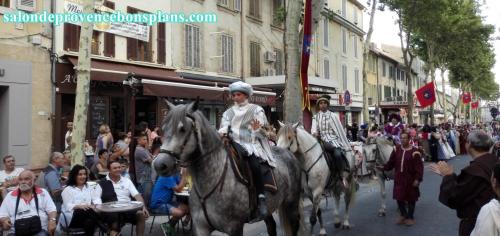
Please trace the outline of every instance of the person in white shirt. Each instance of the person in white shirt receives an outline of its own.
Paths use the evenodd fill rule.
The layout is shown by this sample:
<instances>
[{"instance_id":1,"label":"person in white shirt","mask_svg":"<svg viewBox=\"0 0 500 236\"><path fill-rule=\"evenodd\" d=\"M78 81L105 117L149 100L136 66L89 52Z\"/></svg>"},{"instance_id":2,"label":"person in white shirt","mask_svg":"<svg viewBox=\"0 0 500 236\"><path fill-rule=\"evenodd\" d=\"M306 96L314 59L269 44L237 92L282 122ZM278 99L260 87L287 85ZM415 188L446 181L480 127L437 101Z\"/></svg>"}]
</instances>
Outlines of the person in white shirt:
<instances>
[{"instance_id":1,"label":"person in white shirt","mask_svg":"<svg viewBox=\"0 0 500 236\"><path fill-rule=\"evenodd\" d=\"M144 199L138 191L130 179L121 176L121 165L118 161L114 160L108 163L108 167L109 173L106 178L101 180L95 189L95 195L101 198L103 203L114 201L126 202L130 202L131 200L130 196L144 204ZM144 236L145 220L148 218L149 214L145 204L144 207L136 212L131 212L119 213L120 215L113 213L102 214L103 219L105 219L111 227L110 235L113 236L118 234L120 230L120 226L118 224L118 217L121 217L122 222L136 224L136 235L140 236Z\"/></svg>"},{"instance_id":2,"label":"person in white shirt","mask_svg":"<svg viewBox=\"0 0 500 236\"><path fill-rule=\"evenodd\" d=\"M25 170L22 168L16 168L15 165L15 159L12 155L8 155L3 158L3 161L5 169L6 170L1 170L0 173L0 182L3 188L7 188L18 185L18 177L20 173Z\"/></svg>"},{"instance_id":3,"label":"person in white shirt","mask_svg":"<svg viewBox=\"0 0 500 236\"><path fill-rule=\"evenodd\" d=\"M67 141L72 139L67 139L72 136L73 126L73 122L67 122L67 131L65 135L65 150L69 148L70 144L71 143Z\"/></svg>"},{"instance_id":4,"label":"person in white shirt","mask_svg":"<svg viewBox=\"0 0 500 236\"><path fill-rule=\"evenodd\" d=\"M61 214L59 218L59 226L62 226L66 228L81 228L85 229L85 235L89 236L94 235L95 228L98 226L107 232L107 227L102 222L100 215L95 212L95 204L102 204L100 197L92 193L94 192L95 185L91 186L87 183L89 173L85 167L81 165L75 165L70 171L67 185L62 193L62 199L63 201Z\"/></svg>"},{"instance_id":5,"label":"person in white shirt","mask_svg":"<svg viewBox=\"0 0 500 236\"><path fill-rule=\"evenodd\" d=\"M16 231L30 232L30 234L38 236L47 235L53 235L56 227L56 218L57 214L56 207L50 196L50 194L44 189L34 186L35 175L30 170L24 170L19 176L19 188L10 192L3 201L0 207L0 220L3 230L8 230L8 235L15 235ZM29 221L32 224L26 224L21 228L16 228L16 220L19 225L23 222ZM40 220L40 224L34 222ZM36 227L38 225L42 227Z\"/></svg>"},{"instance_id":6,"label":"person in white shirt","mask_svg":"<svg viewBox=\"0 0 500 236\"><path fill-rule=\"evenodd\" d=\"M496 194L496 198L491 200L491 201L483 206L480 211L477 218L475 226L470 236L500 236L500 181L500 163L497 163L493 169L493 173L491 179L491 183L492 187Z\"/></svg>"},{"instance_id":7,"label":"person in white shirt","mask_svg":"<svg viewBox=\"0 0 500 236\"><path fill-rule=\"evenodd\" d=\"M251 85L240 81L230 84L229 89L234 105L224 112L218 132L221 137L228 137L236 143L243 147L248 154L248 159L257 195L259 218L263 218L268 214L266 204L265 188L263 175L271 172L263 170L264 168L268 170L272 167L276 167L276 162L274 157L265 131L262 127L268 125L268 121L266 117L264 109L260 106L249 102L249 98L253 95L253 89Z\"/></svg>"}]
</instances>

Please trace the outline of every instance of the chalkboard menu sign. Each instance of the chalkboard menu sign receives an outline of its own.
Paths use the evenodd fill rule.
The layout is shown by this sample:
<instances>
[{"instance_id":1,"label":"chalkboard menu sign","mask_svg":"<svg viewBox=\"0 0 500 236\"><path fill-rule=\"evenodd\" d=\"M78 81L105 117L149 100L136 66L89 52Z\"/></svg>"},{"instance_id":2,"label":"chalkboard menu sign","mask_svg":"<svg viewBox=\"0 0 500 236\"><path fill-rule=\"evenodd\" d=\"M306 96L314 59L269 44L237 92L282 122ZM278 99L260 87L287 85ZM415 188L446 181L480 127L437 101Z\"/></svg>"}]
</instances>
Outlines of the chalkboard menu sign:
<instances>
[{"instance_id":1,"label":"chalkboard menu sign","mask_svg":"<svg viewBox=\"0 0 500 236\"><path fill-rule=\"evenodd\" d=\"M109 101L107 97L100 97L96 96L98 97L91 97L90 99L89 110L90 118L89 116L90 127L90 131L91 137L96 137L99 133L99 129L100 125L109 123L109 114L108 109L109 105Z\"/></svg>"}]
</instances>

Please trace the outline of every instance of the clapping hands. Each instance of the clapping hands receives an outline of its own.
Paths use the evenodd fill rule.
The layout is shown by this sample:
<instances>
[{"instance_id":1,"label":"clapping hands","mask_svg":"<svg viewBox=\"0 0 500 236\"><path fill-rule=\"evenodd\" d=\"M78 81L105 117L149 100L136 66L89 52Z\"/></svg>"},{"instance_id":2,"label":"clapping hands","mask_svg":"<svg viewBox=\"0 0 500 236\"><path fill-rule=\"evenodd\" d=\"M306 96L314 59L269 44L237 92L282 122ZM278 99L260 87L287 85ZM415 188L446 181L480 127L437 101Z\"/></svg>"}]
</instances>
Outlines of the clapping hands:
<instances>
[{"instance_id":1,"label":"clapping hands","mask_svg":"<svg viewBox=\"0 0 500 236\"><path fill-rule=\"evenodd\" d=\"M443 161L440 161L440 162L433 164L430 165L431 170L435 173L442 176L452 175L454 173L454 169L452 165L450 165Z\"/></svg>"}]
</instances>

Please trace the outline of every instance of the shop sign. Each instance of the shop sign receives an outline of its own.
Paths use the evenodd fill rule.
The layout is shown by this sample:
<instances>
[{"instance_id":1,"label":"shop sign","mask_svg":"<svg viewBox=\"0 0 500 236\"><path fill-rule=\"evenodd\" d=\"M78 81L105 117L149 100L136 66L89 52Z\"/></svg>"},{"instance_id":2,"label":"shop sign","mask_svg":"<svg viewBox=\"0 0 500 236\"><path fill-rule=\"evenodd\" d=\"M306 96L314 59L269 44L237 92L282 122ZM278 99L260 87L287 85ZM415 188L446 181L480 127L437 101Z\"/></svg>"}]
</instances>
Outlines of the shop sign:
<instances>
[{"instance_id":1,"label":"shop sign","mask_svg":"<svg viewBox=\"0 0 500 236\"><path fill-rule=\"evenodd\" d=\"M147 42L149 41L150 27L145 24L129 22L117 22L112 21L108 22L94 23L94 30L113 34L136 39ZM78 0L66 0L64 3L64 9L65 13L69 13L80 14L83 12L83 4ZM114 10L98 4L96 2L95 8L97 13L103 12L108 13L114 13ZM75 22L71 21L67 23L78 25L82 24L79 22Z\"/></svg>"}]
</instances>

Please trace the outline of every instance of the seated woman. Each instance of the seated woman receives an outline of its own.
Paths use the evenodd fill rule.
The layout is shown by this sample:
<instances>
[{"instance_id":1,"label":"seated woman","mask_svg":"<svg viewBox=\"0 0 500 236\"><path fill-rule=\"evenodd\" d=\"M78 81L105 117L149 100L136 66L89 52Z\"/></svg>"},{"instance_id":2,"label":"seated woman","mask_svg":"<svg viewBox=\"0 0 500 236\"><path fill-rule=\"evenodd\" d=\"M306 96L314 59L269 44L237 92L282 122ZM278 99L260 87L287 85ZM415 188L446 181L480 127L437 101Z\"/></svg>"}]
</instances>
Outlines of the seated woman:
<instances>
[{"instance_id":1,"label":"seated woman","mask_svg":"<svg viewBox=\"0 0 500 236\"><path fill-rule=\"evenodd\" d=\"M172 233L177 222L189 212L189 208L186 203L178 202L174 197L174 192L181 192L185 186L187 182L187 171L185 170L181 172L182 178L180 175L166 176L160 176L155 183L151 199L150 207L152 212L158 214L167 214L171 216L171 218L168 224L162 224L162 228L167 228L163 230L168 235Z\"/></svg>"},{"instance_id":2,"label":"seated woman","mask_svg":"<svg viewBox=\"0 0 500 236\"><path fill-rule=\"evenodd\" d=\"M108 155L109 157L108 151L105 149L101 149L100 151L99 149L98 156L99 158L97 162L92 166L90 170L96 179L100 179L105 178L108 172L108 169L106 168L108 160Z\"/></svg>"},{"instance_id":3,"label":"seated woman","mask_svg":"<svg viewBox=\"0 0 500 236\"><path fill-rule=\"evenodd\" d=\"M70 170L67 186L62 193L63 204L61 209L62 213L59 220L61 226L72 228L81 228L85 229L85 235L94 235L95 228L98 226L107 231L107 229L105 225L101 223L100 217L94 210L94 204L101 204L101 199L92 193L93 189L87 184L88 174L86 167L80 165L76 165Z\"/></svg>"},{"instance_id":4,"label":"seated woman","mask_svg":"<svg viewBox=\"0 0 500 236\"><path fill-rule=\"evenodd\" d=\"M491 179L491 183L492 187L497 197L493 199L488 203L482 207L478 215L474 230L471 234L471 236L479 236L486 235L499 236L500 234L500 179L500 163L497 163L493 169L493 173Z\"/></svg>"}]
</instances>

